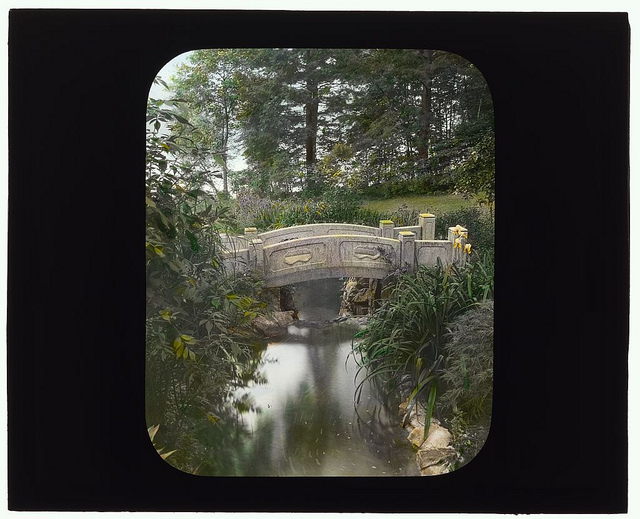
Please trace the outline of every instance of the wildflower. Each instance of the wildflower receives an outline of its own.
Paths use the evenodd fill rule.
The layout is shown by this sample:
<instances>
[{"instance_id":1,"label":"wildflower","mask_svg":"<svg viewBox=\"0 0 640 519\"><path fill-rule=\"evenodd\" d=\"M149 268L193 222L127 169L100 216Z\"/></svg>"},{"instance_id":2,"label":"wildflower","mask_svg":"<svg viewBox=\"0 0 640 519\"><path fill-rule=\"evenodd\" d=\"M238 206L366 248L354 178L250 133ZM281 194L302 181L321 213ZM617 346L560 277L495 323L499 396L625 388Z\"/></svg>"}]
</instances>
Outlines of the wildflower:
<instances>
[{"instance_id":1,"label":"wildflower","mask_svg":"<svg viewBox=\"0 0 640 519\"><path fill-rule=\"evenodd\" d=\"M471 253L471 244L466 244L464 248L464 252L465 252L470 255Z\"/></svg>"},{"instance_id":2,"label":"wildflower","mask_svg":"<svg viewBox=\"0 0 640 519\"><path fill-rule=\"evenodd\" d=\"M454 241L454 243L453 248L455 249L457 248L462 249L461 239L460 238L456 238Z\"/></svg>"}]
</instances>

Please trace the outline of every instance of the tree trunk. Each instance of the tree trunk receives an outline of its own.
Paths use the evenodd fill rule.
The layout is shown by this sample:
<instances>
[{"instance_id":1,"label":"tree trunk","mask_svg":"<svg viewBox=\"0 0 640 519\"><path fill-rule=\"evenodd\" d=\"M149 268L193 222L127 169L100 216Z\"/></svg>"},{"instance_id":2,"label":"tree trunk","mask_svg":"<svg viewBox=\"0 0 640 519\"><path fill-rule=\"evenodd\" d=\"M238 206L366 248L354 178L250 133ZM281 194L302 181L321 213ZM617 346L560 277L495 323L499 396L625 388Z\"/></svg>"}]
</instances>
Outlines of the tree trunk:
<instances>
[{"instance_id":1,"label":"tree trunk","mask_svg":"<svg viewBox=\"0 0 640 519\"><path fill-rule=\"evenodd\" d=\"M476 116L476 120L479 120L480 118L483 100L483 96L487 86L485 81L480 97L477 114Z\"/></svg>"},{"instance_id":2,"label":"tree trunk","mask_svg":"<svg viewBox=\"0 0 640 519\"><path fill-rule=\"evenodd\" d=\"M224 116L223 143L222 141L223 149L223 165L222 169L223 181L223 192L225 195L229 195L228 188L228 148L230 117L227 106L225 104L224 109Z\"/></svg>"},{"instance_id":3,"label":"tree trunk","mask_svg":"<svg viewBox=\"0 0 640 519\"><path fill-rule=\"evenodd\" d=\"M305 147L306 154L305 161L307 176L307 188L312 189L317 188L317 177L315 169L317 151L318 111L318 106L319 102L318 95L318 85L317 81L313 76L313 72L311 64L311 50L307 50L306 55L307 71L306 86L308 98L305 104L305 128L306 132Z\"/></svg>"},{"instance_id":4,"label":"tree trunk","mask_svg":"<svg viewBox=\"0 0 640 519\"><path fill-rule=\"evenodd\" d=\"M420 113L419 118L420 126L420 130L417 143L418 156L426 166L429 156L429 148L430 128L432 120L432 66L433 50L420 50L421 55L424 59L424 65L421 72L421 81L422 85Z\"/></svg>"}]
</instances>

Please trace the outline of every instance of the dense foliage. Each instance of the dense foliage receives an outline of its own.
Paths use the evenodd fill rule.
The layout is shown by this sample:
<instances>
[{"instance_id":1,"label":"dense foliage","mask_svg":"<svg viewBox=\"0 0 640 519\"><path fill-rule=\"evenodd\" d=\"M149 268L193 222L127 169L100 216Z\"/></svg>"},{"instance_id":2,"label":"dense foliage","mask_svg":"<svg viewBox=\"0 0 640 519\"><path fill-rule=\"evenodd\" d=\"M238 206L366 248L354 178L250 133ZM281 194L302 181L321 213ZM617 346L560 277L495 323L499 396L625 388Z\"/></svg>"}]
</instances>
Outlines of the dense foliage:
<instances>
[{"instance_id":1,"label":"dense foliage","mask_svg":"<svg viewBox=\"0 0 640 519\"><path fill-rule=\"evenodd\" d=\"M188 472L206 473L209 469L201 462L216 463L206 452L221 429L232 423L235 407L249 405L237 396L236 387L259 376L257 369L261 345L251 330L250 323L264 305L256 300L254 280L225 274L220 254L220 238L216 226L222 210L194 166L200 150L183 134L162 130L178 122L186 129L189 125L172 111L175 102L150 100L148 107L146 194L146 271L147 275L146 364L146 418L155 444L161 446L169 462Z\"/></svg>"},{"instance_id":2,"label":"dense foliage","mask_svg":"<svg viewBox=\"0 0 640 519\"><path fill-rule=\"evenodd\" d=\"M184 99L183 113L199 130L199 142L207 143L216 161L209 157L209 172L218 163L226 192L228 176L234 190L248 188L258 194L277 197L298 192L304 199L321 195L329 188L348 188L372 196L449 191L454 188L460 192L492 202L494 169L493 108L490 92L482 75L473 65L459 56L441 51L410 49L279 49L219 49L194 51L173 79L178 96ZM242 150L246 169L232 172L229 165L233 149Z\"/></svg>"},{"instance_id":3,"label":"dense foliage","mask_svg":"<svg viewBox=\"0 0 640 519\"><path fill-rule=\"evenodd\" d=\"M447 212L441 215L437 215L436 222L436 230L435 235L436 239L447 239L447 229L461 223L468 231L473 248L481 253L492 252L494 248L495 236L495 227L492 215L477 207L469 208Z\"/></svg>"},{"instance_id":4,"label":"dense foliage","mask_svg":"<svg viewBox=\"0 0 640 519\"><path fill-rule=\"evenodd\" d=\"M421 400L427 410L427 425L434 410L443 375L450 369L450 354L452 350L446 348L449 324L482 302L493 298L493 264L492 255L476 256L474 260L462 267L438 265L432 268L421 266L416 273L400 276L388 299L372 316L367 328L361 333L354 345L354 350L366 375L365 380L371 380L378 384L389 394L398 394L402 397L409 397L409 410ZM425 435L429 432L426 426Z\"/></svg>"},{"instance_id":5,"label":"dense foliage","mask_svg":"<svg viewBox=\"0 0 640 519\"><path fill-rule=\"evenodd\" d=\"M380 213L360 207L358 199L346 192L337 190L329 191L322 198L308 199L291 198L279 200L275 200L257 195L245 189L237 195L233 217L238 229L248 226L254 226L262 231L276 229L296 225L331 222L378 226L379 220L384 218Z\"/></svg>"},{"instance_id":6,"label":"dense foliage","mask_svg":"<svg viewBox=\"0 0 640 519\"><path fill-rule=\"evenodd\" d=\"M447 361L443 369L442 380L446 388L438 402L441 413L446 415L453 437L453 445L457 453L454 469L463 466L471 460L483 446L489 431L491 419L493 388L493 358L494 312L493 301L486 301L468 312L457 317L450 325L444 350Z\"/></svg>"}]
</instances>

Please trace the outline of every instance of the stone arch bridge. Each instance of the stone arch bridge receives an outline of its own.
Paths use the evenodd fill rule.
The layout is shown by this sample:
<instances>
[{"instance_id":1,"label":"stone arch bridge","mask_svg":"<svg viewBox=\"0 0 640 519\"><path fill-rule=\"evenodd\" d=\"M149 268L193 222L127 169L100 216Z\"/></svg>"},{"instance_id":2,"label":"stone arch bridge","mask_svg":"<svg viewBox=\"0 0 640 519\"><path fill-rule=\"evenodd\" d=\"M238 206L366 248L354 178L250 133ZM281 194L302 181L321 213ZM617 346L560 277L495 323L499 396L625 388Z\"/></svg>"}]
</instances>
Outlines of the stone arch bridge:
<instances>
[{"instance_id":1,"label":"stone arch bridge","mask_svg":"<svg viewBox=\"0 0 640 519\"><path fill-rule=\"evenodd\" d=\"M316 279L347 277L358 277L382 279L399 268L415 269L419 265L435 266L439 258L444 263L463 263L465 259L467 233L465 228L458 226L449 228L447 240L435 240L435 215L422 213L416 226L396 227L392 220L381 220L378 228L351 224L329 223L301 225L259 233L256 228L245 228L244 236L223 236L223 259L227 271L255 272L263 278L266 286L275 287Z\"/></svg>"}]
</instances>

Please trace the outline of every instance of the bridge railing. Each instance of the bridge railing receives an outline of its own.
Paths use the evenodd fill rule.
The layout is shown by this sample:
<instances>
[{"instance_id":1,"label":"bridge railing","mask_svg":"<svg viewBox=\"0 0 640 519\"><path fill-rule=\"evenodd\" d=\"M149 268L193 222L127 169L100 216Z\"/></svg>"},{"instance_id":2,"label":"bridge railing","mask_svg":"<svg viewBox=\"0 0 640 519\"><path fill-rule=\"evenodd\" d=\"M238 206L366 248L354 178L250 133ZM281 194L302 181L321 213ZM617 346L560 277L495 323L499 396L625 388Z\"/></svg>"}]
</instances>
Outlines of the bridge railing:
<instances>
[{"instance_id":1,"label":"bridge railing","mask_svg":"<svg viewBox=\"0 0 640 519\"><path fill-rule=\"evenodd\" d=\"M381 229L377 227L366 226L353 224L333 223L320 223L316 224L309 224L278 229L261 233L256 233L256 237L261 239L265 247L278 243L290 240L315 236L346 235L381 236Z\"/></svg>"},{"instance_id":2,"label":"bridge railing","mask_svg":"<svg viewBox=\"0 0 640 519\"><path fill-rule=\"evenodd\" d=\"M262 272L269 285L274 286L279 282L294 283L297 278L305 279L309 272L314 269L316 278L329 277L384 277L383 273L400 267L413 270L419 265L434 265L438 262L463 264L467 257L467 230L459 225L448 229L447 240L435 240L435 215L423 212L419 217L418 225L396 227L392 220L382 220L378 227L331 223L301 225L259 233L256 228L246 228L243 237L226 237L226 250L222 256L227 271L255 271Z\"/></svg>"}]
</instances>

